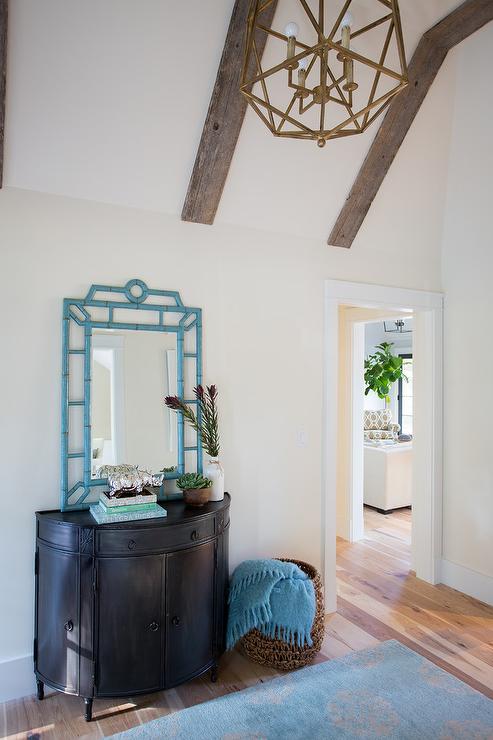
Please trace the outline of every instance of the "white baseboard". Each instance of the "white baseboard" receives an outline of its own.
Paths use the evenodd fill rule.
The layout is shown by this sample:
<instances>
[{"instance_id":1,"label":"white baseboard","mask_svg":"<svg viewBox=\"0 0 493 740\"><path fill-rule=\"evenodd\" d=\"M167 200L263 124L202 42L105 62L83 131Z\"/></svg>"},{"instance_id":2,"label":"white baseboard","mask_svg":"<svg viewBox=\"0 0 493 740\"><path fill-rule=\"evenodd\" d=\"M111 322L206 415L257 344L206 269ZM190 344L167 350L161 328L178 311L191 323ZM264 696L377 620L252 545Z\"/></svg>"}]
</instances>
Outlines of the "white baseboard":
<instances>
[{"instance_id":1,"label":"white baseboard","mask_svg":"<svg viewBox=\"0 0 493 740\"><path fill-rule=\"evenodd\" d=\"M441 582L448 586L473 597L485 603L493 606L493 577L469 569L465 567L444 559L441 560Z\"/></svg>"},{"instance_id":2,"label":"white baseboard","mask_svg":"<svg viewBox=\"0 0 493 740\"><path fill-rule=\"evenodd\" d=\"M34 694L36 690L35 679L33 668L33 655L27 655L20 657L0 662L0 702L4 702Z\"/></svg>"}]
</instances>

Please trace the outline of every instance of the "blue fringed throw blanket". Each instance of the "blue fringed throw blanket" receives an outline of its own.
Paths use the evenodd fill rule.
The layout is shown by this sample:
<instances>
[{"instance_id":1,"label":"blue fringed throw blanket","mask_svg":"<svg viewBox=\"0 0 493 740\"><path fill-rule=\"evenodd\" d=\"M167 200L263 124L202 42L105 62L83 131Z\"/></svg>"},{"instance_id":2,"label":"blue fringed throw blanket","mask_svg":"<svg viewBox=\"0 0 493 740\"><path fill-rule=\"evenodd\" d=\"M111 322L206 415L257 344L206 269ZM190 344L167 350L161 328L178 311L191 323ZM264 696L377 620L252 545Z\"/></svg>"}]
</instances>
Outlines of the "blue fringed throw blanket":
<instances>
[{"instance_id":1,"label":"blue fringed throw blanket","mask_svg":"<svg viewBox=\"0 0 493 740\"><path fill-rule=\"evenodd\" d=\"M291 644L296 642L298 646L312 645L311 631L315 615L315 594L313 584L309 577L296 564L272 559L243 561L234 571L230 585L228 626L227 631L227 649L231 649L246 633L255 628L268 637L281 639Z\"/></svg>"}]
</instances>

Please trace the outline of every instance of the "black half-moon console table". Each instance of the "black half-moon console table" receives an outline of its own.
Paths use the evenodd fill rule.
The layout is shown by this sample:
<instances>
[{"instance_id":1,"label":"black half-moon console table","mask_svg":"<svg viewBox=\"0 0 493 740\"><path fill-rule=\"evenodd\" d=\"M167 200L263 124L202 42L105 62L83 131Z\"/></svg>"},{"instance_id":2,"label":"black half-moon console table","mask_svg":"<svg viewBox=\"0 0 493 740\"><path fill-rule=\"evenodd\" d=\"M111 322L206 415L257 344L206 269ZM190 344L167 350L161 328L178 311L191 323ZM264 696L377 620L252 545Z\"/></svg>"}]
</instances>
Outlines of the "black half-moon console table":
<instances>
[{"instance_id":1,"label":"black half-moon console table","mask_svg":"<svg viewBox=\"0 0 493 740\"><path fill-rule=\"evenodd\" d=\"M73 512L47 511L37 513L34 663L38 698L43 699L45 684L63 692L83 697L85 702L85 719L91 720L93 698L128 696L170 688L210 670L213 682L217 677L217 661L224 649L226 595L228 582L228 545L230 496L226 494L224 500L196 509L186 508L182 501L165 502L168 516L162 519L98 525L88 511Z\"/></svg>"}]
</instances>

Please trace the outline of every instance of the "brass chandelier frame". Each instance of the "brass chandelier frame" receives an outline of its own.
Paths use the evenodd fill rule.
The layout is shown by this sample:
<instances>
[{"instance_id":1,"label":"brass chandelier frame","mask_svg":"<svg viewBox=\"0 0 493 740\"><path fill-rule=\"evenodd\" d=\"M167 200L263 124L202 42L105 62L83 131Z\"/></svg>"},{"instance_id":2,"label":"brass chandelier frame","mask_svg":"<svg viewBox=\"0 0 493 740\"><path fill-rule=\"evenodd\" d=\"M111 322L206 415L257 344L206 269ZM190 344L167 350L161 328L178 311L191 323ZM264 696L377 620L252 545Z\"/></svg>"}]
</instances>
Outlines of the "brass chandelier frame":
<instances>
[{"instance_id":1,"label":"brass chandelier frame","mask_svg":"<svg viewBox=\"0 0 493 740\"><path fill-rule=\"evenodd\" d=\"M275 136L316 140L321 148L328 140L363 133L388 106L394 97L408 85L408 74L398 0L372 0L375 4L384 6L382 17L355 30L341 26L354 0L344 0L338 17L329 32L325 35L325 0L318 1L318 19L313 13L306 0L298 0L319 38L313 47L262 23L262 13L274 0L252 0L248 17L240 90L248 103ZM377 61L358 53L350 47L350 41L385 23L389 24L383 46ZM263 69L256 38L260 32L286 42L288 51L286 58L269 69ZM375 72L367 103L362 109L353 110L354 97L353 92L358 86L353 79L353 62L364 64ZM282 71L287 72L287 86L293 92L287 108L283 110L272 104L267 85L273 76ZM344 119L329 129L326 125L326 109L328 104L339 105ZM301 120L304 113L316 105L320 105L319 128L312 128ZM398 51L399 69L395 70L385 64L393 37ZM395 85L385 93L376 95L382 74L396 81ZM321 74L315 76L319 84L311 88L306 85L306 79L318 60ZM338 70L329 62L328 55L332 51L337 52ZM256 83L260 83L259 95L252 92ZM298 68L298 83L292 77ZM296 130L284 128L289 122Z\"/></svg>"}]
</instances>

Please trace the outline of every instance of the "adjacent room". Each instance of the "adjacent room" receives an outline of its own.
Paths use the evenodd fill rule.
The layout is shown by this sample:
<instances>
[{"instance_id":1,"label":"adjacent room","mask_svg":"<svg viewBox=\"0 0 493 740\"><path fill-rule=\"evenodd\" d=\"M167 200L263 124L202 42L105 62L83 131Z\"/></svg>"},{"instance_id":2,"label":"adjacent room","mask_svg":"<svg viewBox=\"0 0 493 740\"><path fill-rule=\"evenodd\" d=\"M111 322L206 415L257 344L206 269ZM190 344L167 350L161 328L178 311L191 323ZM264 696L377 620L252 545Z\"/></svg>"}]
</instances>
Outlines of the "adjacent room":
<instances>
[{"instance_id":1,"label":"adjacent room","mask_svg":"<svg viewBox=\"0 0 493 740\"><path fill-rule=\"evenodd\" d=\"M491 229L493 0L96 0L0 0L0 253L2 324L0 444L3 476L3 505L0 532L0 737L10 740L149 740L318 739L493 740L493 458L490 447L492 345L485 340L486 320L493 310Z\"/></svg>"},{"instance_id":2,"label":"adjacent room","mask_svg":"<svg viewBox=\"0 0 493 740\"><path fill-rule=\"evenodd\" d=\"M365 324L365 357L364 374L365 392L363 417L364 439L363 497L365 522L365 535L374 532L402 540L407 545L411 545L412 529L413 409L413 367L412 318L389 318L385 320Z\"/></svg>"},{"instance_id":3,"label":"adjacent room","mask_svg":"<svg viewBox=\"0 0 493 740\"><path fill-rule=\"evenodd\" d=\"M382 321L367 322L364 326L365 334L365 360L369 366L363 369L368 371L365 381L365 411L389 410L389 423L398 424L399 428L381 429L377 424L373 430L369 423L365 425L365 432L386 431L390 434L365 434L365 439L394 441L402 434L413 436L413 343L412 338L413 316L400 318L391 317ZM384 351L381 345L387 345ZM396 358L400 358L401 362L396 362Z\"/></svg>"}]
</instances>

